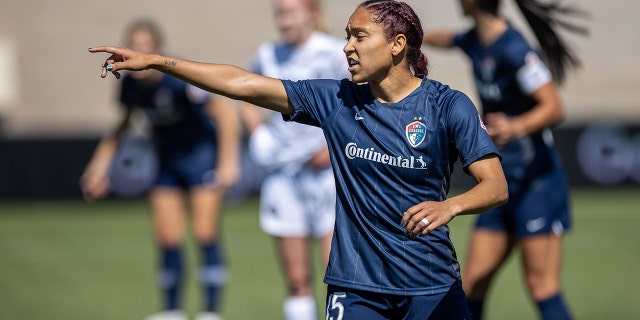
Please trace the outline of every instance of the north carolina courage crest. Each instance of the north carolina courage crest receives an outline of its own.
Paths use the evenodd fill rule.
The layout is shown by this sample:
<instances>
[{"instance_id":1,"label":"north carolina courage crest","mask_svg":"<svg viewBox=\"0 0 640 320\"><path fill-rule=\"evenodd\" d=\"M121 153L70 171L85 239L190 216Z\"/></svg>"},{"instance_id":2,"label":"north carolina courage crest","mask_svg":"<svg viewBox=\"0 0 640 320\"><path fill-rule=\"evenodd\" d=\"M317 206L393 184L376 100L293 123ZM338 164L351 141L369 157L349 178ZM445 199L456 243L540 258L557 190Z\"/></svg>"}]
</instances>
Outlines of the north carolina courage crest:
<instances>
[{"instance_id":1,"label":"north carolina courage crest","mask_svg":"<svg viewBox=\"0 0 640 320\"><path fill-rule=\"evenodd\" d=\"M405 131L406 137L408 141L414 148L418 146L425 140L426 134L426 125L420 121L416 120L408 124Z\"/></svg>"}]
</instances>

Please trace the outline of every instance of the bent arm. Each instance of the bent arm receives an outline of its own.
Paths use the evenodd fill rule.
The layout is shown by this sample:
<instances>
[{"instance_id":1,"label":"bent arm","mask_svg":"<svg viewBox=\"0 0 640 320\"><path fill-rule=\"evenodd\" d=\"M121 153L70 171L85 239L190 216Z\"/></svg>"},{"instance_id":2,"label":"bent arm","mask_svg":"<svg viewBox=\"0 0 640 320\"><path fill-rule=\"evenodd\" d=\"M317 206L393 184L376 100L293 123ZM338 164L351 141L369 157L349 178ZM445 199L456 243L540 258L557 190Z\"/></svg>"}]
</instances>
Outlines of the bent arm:
<instances>
[{"instance_id":1,"label":"bent arm","mask_svg":"<svg viewBox=\"0 0 640 320\"><path fill-rule=\"evenodd\" d=\"M478 184L466 192L446 200L453 209L456 216L459 215L476 214L484 212L508 202L508 189L507 184L498 155L492 154L479 159L468 166L468 170L470 174Z\"/></svg>"},{"instance_id":2,"label":"bent arm","mask_svg":"<svg viewBox=\"0 0 640 320\"><path fill-rule=\"evenodd\" d=\"M565 118L565 113L557 91L554 82L551 81L530 94L539 103L530 110L512 119L517 132L521 135L527 135L555 125L561 122Z\"/></svg>"},{"instance_id":3,"label":"bent arm","mask_svg":"<svg viewBox=\"0 0 640 320\"><path fill-rule=\"evenodd\" d=\"M239 166L240 160L240 127L237 114L235 108L231 103L232 101L222 97L214 97L209 101L208 108L208 112L217 125L218 129L218 148L217 152L218 156L218 162L216 170L218 178L219 185L224 188L231 187L238 179L240 175L240 170Z\"/></svg>"},{"instance_id":4,"label":"bent arm","mask_svg":"<svg viewBox=\"0 0 640 320\"><path fill-rule=\"evenodd\" d=\"M532 134L553 126L559 123L564 119L565 112L554 84L551 80L530 95L538 102L531 110L514 117L509 117L500 112L486 114L487 128L491 135L495 143L499 146L503 145L515 139Z\"/></svg>"},{"instance_id":5,"label":"bent arm","mask_svg":"<svg viewBox=\"0 0 640 320\"><path fill-rule=\"evenodd\" d=\"M113 54L105 62L101 76L106 78L107 72L112 72L117 78L120 70L126 70L137 71L147 69L155 69L180 79L208 91L234 99L244 101L285 114L293 114L293 109L289 102L284 86L280 80L272 78L261 76L235 66L222 64L204 63L155 55L145 54L124 48L104 46L89 49L91 53L104 52Z\"/></svg>"},{"instance_id":6,"label":"bent arm","mask_svg":"<svg viewBox=\"0 0 640 320\"><path fill-rule=\"evenodd\" d=\"M80 186L85 200L90 202L107 196L109 189L108 172L118 147L118 140L127 128L129 124L132 113L132 109L126 109L114 131L101 138L93 154L80 179Z\"/></svg>"},{"instance_id":7,"label":"bent arm","mask_svg":"<svg viewBox=\"0 0 640 320\"><path fill-rule=\"evenodd\" d=\"M425 201L409 208L403 215L401 223L405 228L406 234L412 237L419 235L423 236L443 225L449 223L455 216L481 213L503 204L507 201L508 197L507 185L498 156L494 154L490 154L472 163L467 169L478 184L466 192L441 202L437 201Z\"/></svg>"}]
</instances>

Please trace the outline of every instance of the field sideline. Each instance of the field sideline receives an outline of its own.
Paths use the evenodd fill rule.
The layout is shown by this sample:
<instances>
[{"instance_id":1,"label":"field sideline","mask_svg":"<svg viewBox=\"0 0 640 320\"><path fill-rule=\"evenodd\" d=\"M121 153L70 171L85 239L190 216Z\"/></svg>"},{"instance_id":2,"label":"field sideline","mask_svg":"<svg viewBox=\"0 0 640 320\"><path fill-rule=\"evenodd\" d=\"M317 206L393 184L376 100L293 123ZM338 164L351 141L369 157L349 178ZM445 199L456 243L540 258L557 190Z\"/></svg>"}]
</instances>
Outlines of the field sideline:
<instances>
[{"instance_id":1,"label":"field sideline","mask_svg":"<svg viewBox=\"0 0 640 320\"><path fill-rule=\"evenodd\" d=\"M117 320L140 319L156 310L159 298L155 288L155 249L152 244L146 204L139 200L108 200L92 205L77 201L0 202L0 320L27 319L68 319ZM566 238L563 280L567 299L573 310L576 319L640 319L640 272L636 271L640 262L640 189L582 189L573 191L574 229ZM281 303L285 294L271 239L259 229L256 198L226 207L223 223L223 237L230 269L230 280L225 295L223 313L225 320L267 319L281 319ZM519 256L514 255L499 275L487 307L487 319L536 319L535 310L526 297L519 270ZM195 315L200 305L200 292L195 284L197 253L189 241L189 263L186 310ZM458 217L451 224L453 239L457 247L459 258L463 260L472 217ZM319 270L317 278L320 310L324 293L320 277L323 270Z\"/></svg>"}]
</instances>

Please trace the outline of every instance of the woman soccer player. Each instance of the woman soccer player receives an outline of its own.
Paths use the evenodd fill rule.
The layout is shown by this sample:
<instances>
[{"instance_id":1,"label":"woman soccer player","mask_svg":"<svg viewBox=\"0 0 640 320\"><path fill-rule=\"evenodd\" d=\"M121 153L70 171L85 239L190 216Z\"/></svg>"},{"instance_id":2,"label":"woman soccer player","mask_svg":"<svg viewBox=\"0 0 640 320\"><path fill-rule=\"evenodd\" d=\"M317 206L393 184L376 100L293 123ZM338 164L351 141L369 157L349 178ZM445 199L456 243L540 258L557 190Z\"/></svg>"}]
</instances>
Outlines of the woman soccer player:
<instances>
[{"instance_id":1,"label":"woman soccer player","mask_svg":"<svg viewBox=\"0 0 640 320\"><path fill-rule=\"evenodd\" d=\"M495 143L499 146L504 170L509 186L509 204L493 210L479 217L470 241L470 248L463 272L463 286L468 297L473 319L481 319L484 301L493 278L516 244L521 247L525 278L530 295L537 303L542 319L570 319L570 313L561 296L560 275L562 251L561 235L570 228L570 215L568 201L568 182L553 144L550 128L563 120L564 110L553 80L563 80L566 67L576 66L578 61L561 40L551 26L566 25L577 31L582 29L555 20L559 13L573 12L552 2L546 5L534 0L516 0L524 16L530 24L542 47L542 53L549 66L545 66L538 54L509 22L498 14L499 0L460 0L463 13L474 20L473 29L457 35L448 31L437 31L424 36L425 43L440 47L459 47L471 58L478 93L481 99L486 126Z\"/></svg>"},{"instance_id":2,"label":"woman soccer player","mask_svg":"<svg viewBox=\"0 0 640 320\"><path fill-rule=\"evenodd\" d=\"M284 121L280 113L270 111L268 121L262 122L263 113L258 107L247 104L243 109L248 130L251 134L250 149L254 159L265 168L268 174L262 184L260 195L260 219L262 229L275 238L277 250L287 285L288 296L283 305L285 319L309 320L317 318L316 300L313 296L313 270L309 245L312 240L317 240L324 270L328 261L335 214L336 191L326 142L321 128ZM345 41L331 36L322 31L322 14L319 0L274 0L275 18L281 38L280 42L265 42L259 47L249 70L261 75L277 78L296 80L316 78L341 79L350 77L346 60L342 51Z\"/></svg>"},{"instance_id":3,"label":"woman soccer player","mask_svg":"<svg viewBox=\"0 0 640 320\"><path fill-rule=\"evenodd\" d=\"M224 97L215 97L178 79L153 70L127 74L122 82L120 100L126 109L115 134L104 137L98 147L82 178L82 186L86 199L91 200L105 197L109 190L108 171L116 150L119 136L128 125L133 110L137 108L144 110L150 120L159 158L160 173L148 196L152 214L155 239L160 249L160 261L159 281L164 293L164 311L149 317L148 320L186 320L186 315L179 309L183 276L182 245L184 239L187 216L186 207L191 208L193 232L202 253L201 282L204 288L204 312L198 315L199 320L218 320L220 290L226 279L226 273L218 240L219 215L225 189L235 182L239 174L238 145L239 141L238 124L231 107ZM130 47L147 54L157 54L161 48L161 37L158 29L153 23L143 21L132 24L127 35L127 42Z\"/></svg>"},{"instance_id":4,"label":"woman soccer player","mask_svg":"<svg viewBox=\"0 0 640 320\"><path fill-rule=\"evenodd\" d=\"M468 307L461 285L458 263L447 223L459 214L477 214L504 203L508 198L507 186L495 146L482 126L478 112L468 97L427 76L427 60L420 50L423 34L419 18L406 3L387 0L362 2L349 19L346 28L348 42L344 47L353 79L288 81L260 76L234 66L202 63L142 53L127 49L107 46L91 48L90 52L105 52L113 54L106 59L101 76L106 77L109 71L118 77L121 70L156 69L179 77L206 90L280 112L286 119L321 127L327 140L337 190L336 219L329 262L325 275L328 286L326 305L327 319L469 319ZM461 194L447 199L452 164L458 159L478 184Z\"/></svg>"}]
</instances>

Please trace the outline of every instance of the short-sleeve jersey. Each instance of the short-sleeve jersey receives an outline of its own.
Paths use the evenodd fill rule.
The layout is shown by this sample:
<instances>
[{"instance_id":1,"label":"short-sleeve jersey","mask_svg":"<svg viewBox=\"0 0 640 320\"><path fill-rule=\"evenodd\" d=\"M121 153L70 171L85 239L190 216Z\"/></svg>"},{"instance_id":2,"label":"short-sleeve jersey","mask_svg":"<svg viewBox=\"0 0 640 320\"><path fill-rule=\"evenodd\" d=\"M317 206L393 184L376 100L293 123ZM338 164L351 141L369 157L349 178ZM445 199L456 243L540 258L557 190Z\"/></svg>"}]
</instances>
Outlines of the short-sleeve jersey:
<instances>
[{"instance_id":1,"label":"short-sleeve jersey","mask_svg":"<svg viewBox=\"0 0 640 320\"><path fill-rule=\"evenodd\" d=\"M208 141L216 143L216 131L205 109L205 104L210 100L210 95L206 92L190 85L176 78L163 74L161 79L153 83L149 83L137 80L130 75L125 76L122 83L120 101L127 108L139 108L145 111L152 126L154 140L161 155L169 153L191 150L197 144Z\"/></svg>"},{"instance_id":2,"label":"short-sleeve jersey","mask_svg":"<svg viewBox=\"0 0 640 320\"><path fill-rule=\"evenodd\" d=\"M255 73L274 78L292 80L315 79L341 79L350 77L347 61L343 52L344 40L319 32L314 32L306 42L300 46L296 47L283 43L265 42L259 48L249 70ZM280 164L294 161L294 165L305 162L326 143L321 130L317 128L294 123L285 123L279 113L273 113L269 121L267 129L272 131L272 135L279 137L280 145L278 149L269 160L272 166L276 167ZM305 137L305 139L298 139L298 137Z\"/></svg>"},{"instance_id":3,"label":"short-sleeve jersey","mask_svg":"<svg viewBox=\"0 0 640 320\"><path fill-rule=\"evenodd\" d=\"M408 238L400 224L403 214L408 208L424 201L442 201L446 199L454 162L459 158L464 168L480 158L497 151L482 123L475 107L467 96L425 76L421 86L397 103L380 103L372 94L368 84L356 84L346 79L340 81L324 80L292 81L282 80L288 97L294 108L294 114L284 119L322 127L328 144L337 188L336 221L329 263L325 275L325 283L350 288L399 295L420 295L446 292L460 276L456 254L446 225L438 228L425 237Z\"/></svg>"},{"instance_id":4,"label":"short-sleeve jersey","mask_svg":"<svg viewBox=\"0 0 640 320\"><path fill-rule=\"evenodd\" d=\"M529 94L553 80L551 73L540 59L538 53L532 48L518 31L510 26L493 44L486 46L481 43L474 28L455 37L454 44L462 49L471 58L476 87L482 103L483 113L502 112L509 116L517 116L530 110L537 103ZM553 141L550 130L544 130L512 141L500 149L505 175L510 182L529 180L552 169L553 158L552 149Z\"/></svg>"}]
</instances>

